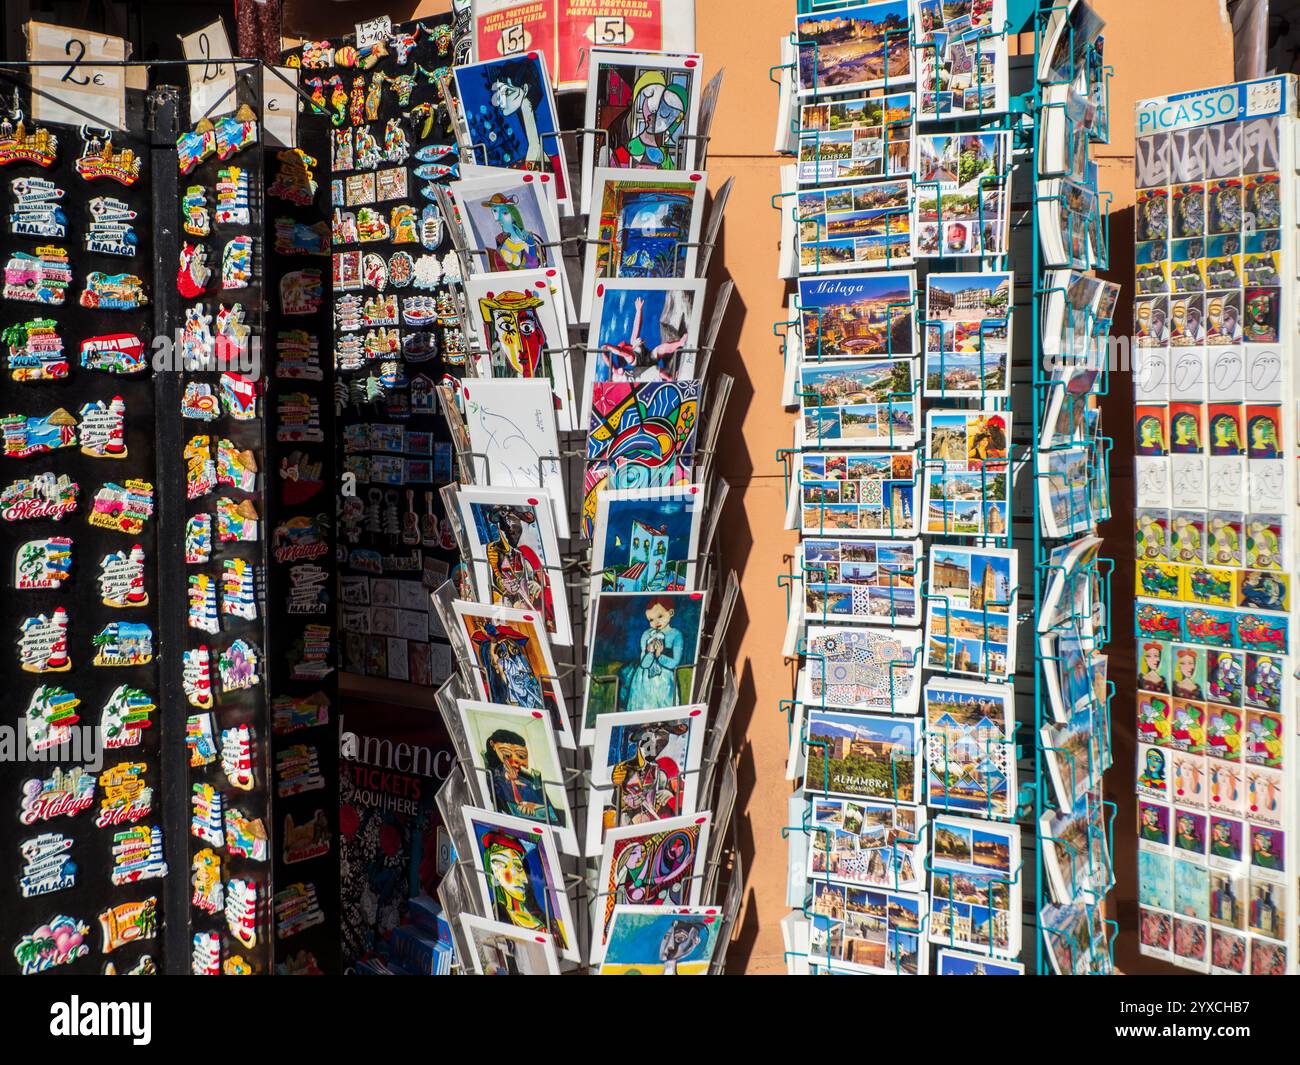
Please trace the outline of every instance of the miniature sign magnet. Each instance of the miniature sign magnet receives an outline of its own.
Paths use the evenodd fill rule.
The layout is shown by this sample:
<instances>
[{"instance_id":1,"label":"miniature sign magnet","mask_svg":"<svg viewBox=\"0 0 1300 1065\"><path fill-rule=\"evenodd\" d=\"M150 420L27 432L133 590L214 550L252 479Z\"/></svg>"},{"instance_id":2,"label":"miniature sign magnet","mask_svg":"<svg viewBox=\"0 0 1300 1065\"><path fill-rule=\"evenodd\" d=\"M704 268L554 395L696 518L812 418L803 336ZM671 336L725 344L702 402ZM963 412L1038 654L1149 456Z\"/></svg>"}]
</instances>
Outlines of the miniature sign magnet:
<instances>
[{"instance_id":1,"label":"miniature sign magnet","mask_svg":"<svg viewBox=\"0 0 1300 1065\"><path fill-rule=\"evenodd\" d=\"M138 479L129 479L123 486L109 481L97 491L88 521L91 525L137 536L143 529L145 522L152 516L154 508L152 484Z\"/></svg>"},{"instance_id":2,"label":"miniature sign magnet","mask_svg":"<svg viewBox=\"0 0 1300 1065\"><path fill-rule=\"evenodd\" d=\"M15 587L20 590L47 590L61 587L71 571L73 540L68 537L52 537L25 542L19 549L15 558Z\"/></svg>"},{"instance_id":3,"label":"miniature sign magnet","mask_svg":"<svg viewBox=\"0 0 1300 1065\"><path fill-rule=\"evenodd\" d=\"M71 728L80 720L76 710L81 701L71 692L58 686L42 685L33 692L24 715L28 743L34 751L40 752L70 742L72 734Z\"/></svg>"},{"instance_id":4,"label":"miniature sign magnet","mask_svg":"<svg viewBox=\"0 0 1300 1065\"><path fill-rule=\"evenodd\" d=\"M102 605L115 608L143 607L149 603L149 597L145 587L145 554L141 544L135 544L128 550L120 550L107 554L101 559L98 580Z\"/></svg>"},{"instance_id":5,"label":"miniature sign magnet","mask_svg":"<svg viewBox=\"0 0 1300 1065\"><path fill-rule=\"evenodd\" d=\"M113 397L107 405L101 400L86 403L81 407L79 432L82 453L97 458L124 459L129 455L124 437L125 423L125 404L121 395Z\"/></svg>"},{"instance_id":6,"label":"miniature sign magnet","mask_svg":"<svg viewBox=\"0 0 1300 1065\"><path fill-rule=\"evenodd\" d=\"M71 669L71 661L68 649L68 632L69 618L66 608L59 606L49 615L42 614L26 618L20 625L19 648L19 658L21 667L24 671L33 673L66 672Z\"/></svg>"},{"instance_id":7,"label":"miniature sign magnet","mask_svg":"<svg viewBox=\"0 0 1300 1065\"><path fill-rule=\"evenodd\" d=\"M144 690L124 684L118 686L110 695L102 709L100 727L103 745L107 749L119 749L141 745L143 738L143 730L151 725L156 705L152 697Z\"/></svg>"},{"instance_id":8,"label":"miniature sign magnet","mask_svg":"<svg viewBox=\"0 0 1300 1065\"><path fill-rule=\"evenodd\" d=\"M182 683L187 702L192 706L199 709L210 709L213 703L210 668L210 654L207 647L201 645L196 648L190 648L183 652L182 669Z\"/></svg>"},{"instance_id":9,"label":"miniature sign magnet","mask_svg":"<svg viewBox=\"0 0 1300 1065\"><path fill-rule=\"evenodd\" d=\"M20 896L30 898L57 892L75 885L77 868L69 853L73 840L59 833L44 833L21 842L19 850L24 862L19 881Z\"/></svg>"}]
</instances>

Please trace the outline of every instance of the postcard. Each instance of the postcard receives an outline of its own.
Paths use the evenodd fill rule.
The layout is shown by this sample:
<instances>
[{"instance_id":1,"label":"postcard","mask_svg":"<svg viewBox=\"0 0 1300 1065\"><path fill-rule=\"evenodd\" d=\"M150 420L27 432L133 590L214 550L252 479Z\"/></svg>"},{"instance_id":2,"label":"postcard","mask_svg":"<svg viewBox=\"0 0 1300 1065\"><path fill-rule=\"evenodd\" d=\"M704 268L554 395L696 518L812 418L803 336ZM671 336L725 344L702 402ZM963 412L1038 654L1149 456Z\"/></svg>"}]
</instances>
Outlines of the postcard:
<instances>
[{"instance_id":1,"label":"postcard","mask_svg":"<svg viewBox=\"0 0 1300 1065\"><path fill-rule=\"evenodd\" d=\"M910 34L910 6L907 0L882 0L826 11L815 11L796 17L795 37L799 94L805 95L826 91L842 93L857 89L896 86L913 80Z\"/></svg>"},{"instance_id":2,"label":"postcard","mask_svg":"<svg viewBox=\"0 0 1300 1065\"><path fill-rule=\"evenodd\" d=\"M1009 193L1010 134L1005 132L918 135L915 143L917 156L914 253L917 258L988 257L1006 254L1010 212Z\"/></svg>"},{"instance_id":3,"label":"postcard","mask_svg":"<svg viewBox=\"0 0 1300 1065\"><path fill-rule=\"evenodd\" d=\"M810 938L808 952L810 962L825 965L829 972L843 971L896 975L925 975L928 971L928 950L923 932L927 917L926 895L912 895L817 881L813 882Z\"/></svg>"},{"instance_id":4,"label":"postcard","mask_svg":"<svg viewBox=\"0 0 1300 1065\"><path fill-rule=\"evenodd\" d=\"M915 452L801 452L796 456L791 487L791 505L798 515L798 527L807 534L826 535L866 535L911 537L917 534L918 471Z\"/></svg>"},{"instance_id":5,"label":"postcard","mask_svg":"<svg viewBox=\"0 0 1300 1065\"><path fill-rule=\"evenodd\" d=\"M798 286L797 313L803 364L814 364L827 359L856 359L913 355L916 351L916 282L914 273L909 271L828 278L799 278Z\"/></svg>"},{"instance_id":6,"label":"postcard","mask_svg":"<svg viewBox=\"0 0 1300 1065\"><path fill-rule=\"evenodd\" d=\"M560 971L553 938L546 934L541 934L511 924L486 919L471 913L460 913L460 920L464 935L471 948L469 961L476 975L558 975Z\"/></svg>"},{"instance_id":7,"label":"postcard","mask_svg":"<svg viewBox=\"0 0 1300 1065\"><path fill-rule=\"evenodd\" d=\"M1049 962L1054 973L1058 975L1086 975L1092 973L1108 973L1110 969L1108 945L1101 908L1078 903L1064 905L1053 904L1042 907L1040 924Z\"/></svg>"},{"instance_id":8,"label":"postcard","mask_svg":"<svg viewBox=\"0 0 1300 1065\"><path fill-rule=\"evenodd\" d=\"M549 641L539 616L532 611L453 600L452 605L460 630L448 635L457 640L473 677L474 687L481 699L491 703L545 711L549 714L560 745L570 749L575 745L562 689L559 683Z\"/></svg>"},{"instance_id":9,"label":"postcard","mask_svg":"<svg viewBox=\"0 0 1300 1065\"><path fill-rule=\"evenodd\" d=\"M932 819L930 941L941 945L1016 957L1021 945L1021 877L1020 828L1015 824L1004 826L944 814Z\"/></svg>"},{"instance_id":10,"label":"postcard","mask_svg":"<svg viewBox=\"0 0 1300 1065\"><path fill-rule=\"evenodd\" d=\"M697 380L665 382L610 383L594 386L588 434L580 529L581 535L589 538L593 534L598 496L605 491L634 488L659 488L690 484L694 464L701 389Z\"/></svg>"},{"instance_id":11,"label":"postcard","mask_svg":"<svg viewBox=\"0 0 1300 1065\"><path fill-rule=\"evenodd\" d=\"M1015 625L1018 578L1018 551L989 548L955 548L934 544L930 552L925 668L966 675L988 681L1008 679L1015 671Z\"/></svg>"},{"instance_id":12,"label":"postcard","mask_svg":"<svg viewBox=\"0 0 1300 1065\"><path fill-rule=\"evenodd\" d=\"M918 388L915 379L916 359L841 360L802 363L798 371L798 387L801 404L801 416L796 434L796 447L842 446L860 444L888 447L910 447L916 443L918 431Z\"/></svg>"},{"instance_id":13,"label":"postcard","mask_svg":"<svg viewBox=\"0 0 1300 1065\"><path fill-rule=\"evenodd\" d=\"M809 708L805 740L806 761L804 788L809 795L823 794L912 805L921 802L918 774L923 765L924 751L921 742L921 723L915 718L863 714Z\"/></svg>"},{"instance_id":14,"label":"postcard","mask_svg":"<svg viewBox=\"0 0 1300 1065\"><path fill-rule=\"evenodd\" d=\"M457 707L472 759L472 782L482 805L502 813L547 825L553 829L563 852L570 854L579 853L574 818L565 786L565 775L551 727L543 711L457 699Z\"/></svg>"},{"instance_id":15,"label":"postcard","mask_svg":"<svg viewBox=\"0 0 1300 1065\"><path fill-rule=\"evenodd\" d=\"M1043 843L1044 864L1053 901L1063 904L1078 901L1099 904L1113 882L1105 809L1099 791L1081 792L1073 808L1067 813L1047 809L1040 815L1039 830Z\"/></svg>"},{"instance_id":16,"label":"postcard","mask_svg":"<svg viewBox=\"0 0 1300 1065\"><path fill-rule=\"evenodd\" d=\"M566 306L552 269L539 269L487 274L474 274L463 281L470 314L483 352L475 356L479 376L498 378L545 378L552 383L558 425L563 430L577 429L584 423L578 420L571 360L569 355Z\"/></svg>"},{"instance_id":17,"label":"postcard","mask_svg":"<svg viewBox=\"0 0 1300 1065\"><path fill-rule=\"evenodd\" d=\"M1100 537L1090 536L1054 547L1049 555L1050 574L1040 605L1037 628L1040 633L1069 628L1084 636L1095 636L1104 623L1104 602L1099 585L1100 579L1097 569L1097 557L1103 542Z\"/></svg>"},{"instance_id":18,"label":"postcard","mask_svg":"<svg viewBox=\"0 0 1300 1065\"><path fill-rule=\"evenodd\" d=\"M589 636L588 673L583 710L582 741L585 745L594 741L596 720L602 715L683 706L692 701L705 607L703 592L603 592L593 602Z\"/></svg>"},{"instance_id":19,"label":"postcard","mask_svg":"<svg viewBox=\"0 0 1300 1065\"><path fill-rule=\"evenodd\" d=\"M591 965L604 959L616 907L623 905L663 907L693 907L699 904L709 846L711 814L707 811L679 817L609 829L606 834L593 903Z\"/></svg>"},{"instance_id":20,"label":"postcard","mask_svg":"<svg viewBox=\"0 0 1300 1065\"><path fill-rule=\"evenodd\" d=\"M906 265L912 261L911 230L912 183L908 177L886 181L842 185L799 191L795 197L799 270L804 274L843 271L878 266L889 268Z\"/></svg>"},{"instance_id":21,"label":"postcard","mask_svg":"<svg viewBox=\"0 0 1300 1065\"><path fill-rule=\"evenodd\" d=\"M1041 659L1044 663L1044 680L1053 719L1059 724L1068 723L1079 710L1106 706L1106 697L1097 695L1098 691L1105 692L1105 665L1097 659L1105 659L1089 650L1093 641L1081 639L1076 633L1060 632L1040 636ZM1145 690L1159 690L1147 687L1144 673L1138 685ZM1150 655L1143 654L1144 665Z\"/></svg>"},{"instance_id":22,"label":"postcard","mask_svg":"<svg viewBox=\"0 0 1300 1065\"><path fill-rule=\"evenodd\" d=\"M594 170L580 321L590 321L597 281L614 278L695 278L707 178L703 171L678 170L642 171L634 175L623 169L600 167Z\"/></svg>"},{"instance_id":23,"label":"postcard","mask_svg":"<svg viewBox=\"0 0 1300 1065\"><path fill-rule=\"evenodd\" d=\"M938 975L998 975L1019 976L1024 975L1024 964L1000 960L941 948L938 952Z\"/></svg>"},{"instance_id":24,"label":"postcard","mask_svg":"<svg viewBox=\"0 0 1300 1065\"><path fill-rule=\"evenodd\" d=\"M1066 812L1074 808L1080 795L1099 785L1103 774L1111 762L1106 719L1099 716L1104 704L1084 704L1076 708L1066 723L1049 722L1040 727L1040 738L1052 785L1052 796L1059 811ZM1143 714L1139 706L1139 718Z\"/></svg>"},{"instance_id":25,"label":"postcard","mask_svg":"<svg viewBox=\"0 0 1300 1065\"><path fill-rule=\"evenodd\" d=\"M924 892L926 879L924 834L927 814L925 808L816 795L809 798L804 826L808 840L806 873L808 880L828 879L853 886L882 888L893 891Z\"/></svg>"},{"instance_id":26,"label":"postcard","mask_svg":"<svg viewBox=\"0 0 1300 1065\"><path fill-rule=\"evenodd\" d=\"M549 498L535 489L465 486L457 492L458 501L480 601L540 613L545 620L546 629L556 644L567 646L573 642L562 562Z\"/></svg>"},{"instance_id":27,"label":"postcard","mask_svg":"<svg viewBox=\"0 0 1300 1065\"><path fill-rule=\"evenodd\" d=\"M698 55L672 55L662 52L594 48L587 54L588 74L583 140L582 211L590 212L592 177L595 167L635 170L691 170L696 156L694 136L698 131L702 58Z\"/></svg>"},{"instance_id":28,"label":"postcard","mask_svg":"<svg viewBox=\"0 0 1300 1065\"><path fill-rule=\"evenodd\" d=\"M1069 447L1040 452L1037 474L1039 509L1045 536L1051 539L1067 538L1092 529L1104 516L1100 509L1104 499L1100 491L1105 475L1091 449L1084 447Z\"/></svg>"},{"instance_id":29,"label":"postcard","mask_svg":"<svg viewBox=\"0 0 1300 1065\"><path fill-rule=\"evenodd\" d=\"M866 627L832 627L809 625L802 650L806 662L799 676L799 698L810 705L878 711L894 714L914 714L919 706L921 663L921 636L916 630Z\"/></svg>"},{"instance_id":30,"label":"postcard","mask_svg":"<svg viewBox=\"0 0 1300 1065\"><path fill-rule=\"evenodd\" d=\"M451 67L458 99L457 135L468 157L479 164L553 175L560 204L570 201L567 167L550 80L544 54L534 51Z\"/></svg>"},{"instance_id":31,"label":"postcard","mask_svg":"<svg viewBox=\"0 0 1300 1065\"><path fill-rule=\"evenodd\" d=\"M615 906L599 975L707 975L725 922L719 907L668 907L624 904Z\"/></svg>"},{"instance_id":32,"label":"postcard","mask_svg":"<svg viewBox=\"0 0 1300 1065\"><path fill-rule=\"evenodd\" d=\"M701 760L708 715L708 706L700 704L602 715L596 719L587 821L586 855L593 857L600 855L605 833L610 829L651 822L696 812Z\"/></svg>"},{"instance_id":33,"label":"postcard","mask_svg":"<svg viewBox=\"0 0 1300 1065\"><path fill-rule=\"evenodd\" d=\"M1011 347L1012 273L994 273L932 273L926 277L926 306L923 324L924 346L924 395L946 399L999 399L1009 395Z\"/></svg>"},{"instance_id":34,"label":"postcard","mask_svg":"<svg viewBox=\"0 0 1300 1065\"><path fill-rule=\"evenodd\" d=\"M487 486L543 489L551 505L557 534L561 539L569 537L567 497L561 467L559 442L550 383L544 380L522 380L466 377L460 383L464 401L464 415L472 449L476 484Z\"/></svg>"},{"instance_id":35,"label":"postcard","mask_svg":"<svg viewBox=\"0 0 1300 1065\"><path fill-rule=\"evenodd\" d=\"M866 178L902 177L911 174L914 127L914 95L907 92L880 96L805 103L800 112L797 152L799 184L810 184Z\"/></svg>"},{"instance_id":36,"label":"postcard","mask_svg":"<svg viewBox=\"0 0 1300 1065\"><path fill-rule=\"evenodd\" d=\"M699 279L642 279L611 279L597 284L588 334L586 378L582 402L582 426L589 425L593 387L609 383L665 382L697 378L699 340L706 281Z\"/></svg>"},{"instance_id":37,"label":"postcard","mask_svg":"<svg viewBox=\"0 0 1300 1065\"><path fill-rule=\"evenodd\" d=\"M561 957L575 962L581 959L563 873L552 832L530 820L466 806L461 810L472 844L472 855L484 908L491 919L526 932L551 936Z\"/></svg>"},{"instance_id":38,"label":"postcard","mask_svg":"<svg viewBox=\"0 0 1300 1065\"><path fill-rule=\"evenodd\" d=\"M597 495L591 555L591 595L593 599L603 591L636 592L694 591L704 504L704 486L691 484L659 488L631 488L606 490Z\"/></svg>"},{"instance_id":39,"label":"postcard","mask_svg":"<svg viewBox=\"0 0 1300 1065\"><path fill-rule=\"evenodd\" d=\"M1011 488L1010 451L1011 411L961 411L934 409L928 410L928 463L924 485L924 523L921 532L955 536L1004 536L1008 535Z\"/></svg>"},{"instance_id":40,"label":"postcard","mask_svg":"<svg viewBox=\"0 0 1300 1065\"><path fill-rule=\"evenodd\" d=\"M918 0L915 29L918 106L918 121L931 121L973 116L989 116L1007 110L1008 81L1005 0Z\"/></svg>"},{"instance_id":41,"label":"postcard","mask_svg":"<svg viewBox=\"0 0 1300 1065\"><path fill-rule=\"evenodd\" d=\"M882 625L915 625L921 621L918 599L922 550L920 541L901 541L810 537L802 540L797 549L796 573L801 576L803 588L802 610L795 610L796 615L810 622L826 624L858 621ZM793 645L786 653L795 654Z\"/></svg>"},{"instance_id":42,"label":"postcard","mask_svg":"<svg viewBox=\"0 0 1300 1065\"><path fill-rule=\"evenodd\" d=\"M934 808L1000 820L1015 817L1017 790L1014 691L1011 685L989 684L933 678L924 687L927 784L926 804Z\"/></svg>"}]
</instances>

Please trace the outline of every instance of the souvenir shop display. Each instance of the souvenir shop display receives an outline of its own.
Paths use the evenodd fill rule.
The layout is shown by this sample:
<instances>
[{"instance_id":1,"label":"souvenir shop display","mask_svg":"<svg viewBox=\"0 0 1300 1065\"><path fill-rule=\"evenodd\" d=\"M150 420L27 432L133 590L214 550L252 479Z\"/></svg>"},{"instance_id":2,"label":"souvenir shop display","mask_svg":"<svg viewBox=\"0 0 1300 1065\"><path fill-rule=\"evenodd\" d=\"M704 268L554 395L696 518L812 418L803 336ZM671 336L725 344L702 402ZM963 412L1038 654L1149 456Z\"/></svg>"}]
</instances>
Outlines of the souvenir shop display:
<instances>
[{"instance_id":1,"label":"souvenir shop display","mask_svg":"<svg viewBox=\"0 0 1300 1065\"><path fill-rule=\"evenodd\" d=\"M718 656L738 592L737 578L718 574L713 538L725 487L712 473L712 456L731 383L708 366L732 287L704 281L730 185L723 185L705 211L708 130L720 81L706 83L706 57L639 48L594 52L590 77L577 85L587 96L554 95L549 52L457 66L448 82L462 150L459 176L433 191L465 318L463 377L436 390L449 425L455 483L441 489L460 563L433 597L435 611L456 652L458 667L435 692L459 765L438 795L459 860L439 882L438 895L463 972L626 971L652 952L662 972L719 972L742 878L728 857L735 786L727 728L736 696L735 679Z\"/></svg>"},{"instance_id":2,"label":"souvenir shop display","mask_svg":"<svg viewBox=\"0 0 1300 1065\"><path fill-rule=\"evenodd\" d=\"M1008 62L1008 34L1032 30L1036 56L1058 48L1061 27L1051 11L1016 8L1027 25L1011 24L1005 2L878 1L821 7L801 0L772 78L780 87L776 148L794 158L781 175L779 276L791 282L784 322L784 407L797 413L786 465L786 527L802 534L790 574L780 579L790 605L783 652L796 665L786 777L803 783L790 803L786 968L799 974L1047 971L1061 926L1052 907L1085 911L1089 971L1108 971L1111 944L1098 910L1110 885L1110 839L1097 788L1109 749L1099 539L1072 553L1065 537L1082 537L1108 516L1105 460L1095 396L1106 382L1082 357L1104 344L1114 294L1084 272L1105 264L1105 230L1088 151L1107 131L1097 119L1075 149L1080 172L1027 174L1037 160L1063 156L1045 146L1066 124L1020 119L1050 114L1061 78L1097 112L1101 22L1088 14L1077 50L1040 79L1026 62ZM1052 266L1072 267L1088 278L1089 322L1067 321L1072 303L1052 302ZM1062 178L1094 190L1057 213ZM1043 434L1014 407L1050 413L1060 432ZM1038 211L1012 211L1013 186L1037 193ZM1070 786L1071 803L1060 810L1050 780ZM1049 671L1061 710L1045 714ZM1096 754L1095 774L1080 772L1076 758ZM1040 618L1033 650L1026 617ZM1044 937L1021 939L1025 923ZM1013 295L1028 282L1032 298Z\"/></svg>"},{"instance_id":3,"label":"souvenir shop display","mask_svg":"<svg viewBox=\"0 0 1300 1065\"><path fill-rule=\"evenodd\" d=\"M1135 607L1138 757L1135 768L1140 952L1198 973L1267 975L1296 972L1295 892L1283 841L1295 833L1294 698L1294 526L1295 386L1286 366L1297 356L1283 310L1295 297L1294 262L1296 83L1289 75L1140 101L1136 106L1135 411ZM1223 101L1212 113L1198 114L1183 104L1204 97Z\"/></svg>"}]
</instances>

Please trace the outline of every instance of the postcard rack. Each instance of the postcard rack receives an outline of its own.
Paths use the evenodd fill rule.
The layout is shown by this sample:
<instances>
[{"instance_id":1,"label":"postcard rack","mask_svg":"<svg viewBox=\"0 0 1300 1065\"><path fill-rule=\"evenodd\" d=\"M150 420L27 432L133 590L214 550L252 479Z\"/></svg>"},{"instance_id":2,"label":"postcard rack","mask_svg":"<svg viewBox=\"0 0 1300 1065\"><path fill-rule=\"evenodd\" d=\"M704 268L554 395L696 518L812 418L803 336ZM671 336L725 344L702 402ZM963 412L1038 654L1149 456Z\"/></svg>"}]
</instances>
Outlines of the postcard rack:
<instances>
[{"instance_id":1,"label":"postcard rack","mask_svg":"<svg viewBox=\"0 0 1300 1065\"><path fill-rule=\"evenodd\" d=\"M1134 780L1138 893L1138 947L1145 956L1204 974L1284 975L1297 972L1296 861L1281 844L1297 827L1295 662L1296 486L1296 331L1288 312L1296 297L1297 94L1294 75L1201 89L1137 102L1135 139L1136 233L1134 324L1135 602L1137 754Z\"/></svg>"},{"instance_id":2,"label":"postcard rack","mask_svg":"<svg viewBox=\"0 0 1300 1065\"><path fill-rule=\"evenodd\" d=\"M1074 313L1039 253L1051 222L1078 272L1105 267L1107 200L1095 193L1095 169L1072 159L1094 192L1073 214L1060 209L1064 171L1042 170L1047 137L1067 136L1080 155L1105 132L1107 77L1098 44L1078 49L1088 75L1069 69L1053 76L1088 99L1086 128L1039 81L1041 55L1061 47L1066 7L994 4L983 25L964 25L992 81L977 78L969 110L928 82L945 61L933 4L925 24L885 25L882 41L903 37L921 84L886 65L874 87L824 84L819 76L824 23L803 14L771 74L781 93L776 146L794 157L772 202L783 216L779 275L794 280L787 313L772 328L782 350L784 406L799 411L793 446L778 450L788 491L787 526L802 535L788 572L778 577L790 610L784 645L795 691L778 709L789 720L788 780L803 782L790 801L786 958L791 973L867 973L1109 971L1114 924L1103 924L1114 806L1100 800L1100 776L1109 761L1109 685L1089 685L1074 709L1091 743L1055 724L1048 677L1059 674L1058 640L1094 654L1105 642L1110 562L1069 550L1107 516L1106 465L1110 447L1089 412L1108 383L1104 366L1093 377L1052 375L1052 365L1086 363L1083 352L1040 341L1049 312L1068 336L1105 337L1110 314L1096 299ZM846 188L864 189L904 180L909 202L878 220L865 257L830 240L830 180ZM844 166L836 142L874 108L888 116L877 133L888 164L874 171ZM945 139L961 138L958 159L1001 158L953 193L965 171L943 168ZM1007 57L1006 39L1033 20L1035 55ZM1075 967L1059 929L1094 931ZM1080 809L1060 814L1053 779L1079 793ZM853 654L880 657L873 685L852 664ZM1040 432L1049 412L1071 429L1058 439ZM960 860L982 846L996 859L991 868ZM860 411L864 398L876 406L876 435ZM1051 626L1034 631L1054 603Z\"/></svg>"},{"instance_id":3,"label":"postcard rack","mask_svg":"<svg viewBox=\"0 0 1300 1065\"><path fill-rule=\"evenodd\" d=\"M638 487L687 498L697 531L689 557L674 557L667 571L633 561L596 566L589 526L597 519L587 474L592 457L587 430L558 428L554 453L537 454L534 466L495 482L492 451L475 451L467 425L475 380L490 380L489 355L466 284L484 250L473 246L446 187L431 190L459 265L462 330L467 354L463 384L438 386L439 406L450 424L456 483L442 490L443 503L461 558L451 578L433 594L434 611L457 651L455 671L438 688L434 697L451 737L457 762L437 798L456 853L437 891L462 974L490 971L488 930L508 920L472 829L474 808L509 812L496 798L495 775L470 707L492 708L482 700L495 689L467 631L465 615L510 603L494 585L499 541L484 539L476 527L494 490L527 509L561 488L558 555L542 550L538 567L553 598L562 598L571 640L550 637L550 670L537 679L558 697L563 724L553 717L558 763L537 782L553 794L530 817L535 834L547 836L559 849L563 898L547 894L540 908L556 949L559 971L596 973L605 963L599 929L616 907L646 899L711 927L708 974L720 974L744 890L744 874L736 842L737 756L728 732L738 695L736 677L728 661L727 636L740 589L737 574L722 567L718 527L728 489L714 462L733 379L708 370L733 287L729 280L707 287L711 308L690 354L698 383L681 397L692 404L694 447L684 475L665 478L647 468L627 468L618 498L636 499ZM610 820L613 786L592 779L601 720L613 720L609 750L627 751L637 735L611 711L624 710L622 674L592 669L603 641L623 639L600 614L602 602L621 595L651 606L656 593L697 603L699 647L690 666L677 668L673 713L701 719L687 731L693 750L673 786L694 799L673 805L670 823L691 822L676 835L693 857L689 874L656 891L654 874L611 862L611 844L601 840L614 827L644 829L651 848L674 843L667 833L653 834L655 817ZM575 294L581 292L587 249L610 241L589 238L586 214L563 216L559 240L544 245ZM549 340L541 357L567 363L576 383L587 379L587 363L600 355L586 325L569 315L563 339ZM675 263L691 250L697 253L694 277L707 277L731 185L730 180L715 190L697 242L676 241ZM569 189L578 189L583 141L600 138L601 130L573 128L557 134L567 147ZM704 171L709 137L705 128L695 135L695 169ZM581 114L582 96L565 98L566 111ZM721 73L702 92L716 100ZM534 766L539 745L525 732ZM655 715L649 707L636 713L638 722ZM592 436L602 416L591 414ZM450 75L443 88L455 98Z\"/></svg>"}]
</instances>

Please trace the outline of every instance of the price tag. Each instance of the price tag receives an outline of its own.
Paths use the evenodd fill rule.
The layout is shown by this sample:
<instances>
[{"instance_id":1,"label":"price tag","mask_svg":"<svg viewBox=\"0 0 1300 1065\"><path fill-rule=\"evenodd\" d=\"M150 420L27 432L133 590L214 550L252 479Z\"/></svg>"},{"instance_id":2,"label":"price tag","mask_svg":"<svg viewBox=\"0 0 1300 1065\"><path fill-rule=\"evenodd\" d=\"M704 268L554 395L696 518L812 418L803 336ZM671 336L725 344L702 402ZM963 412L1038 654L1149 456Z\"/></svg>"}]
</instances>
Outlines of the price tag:
<instances>
[{"instance_id":1,"label":"price tag","mask_svg":"<svg viewBox=\"0 0 1300 1065\"><path fill-rule=\"evenodd\" d=\"M47 122L123 130L125 126L125 67L100 64L125 62L129 49L124 39L68 27L29 21L27 25L27 60L34 62L55 64L32 67L32 121L39 123Z\"/></svg>"},{"instance_id":2,"label":"price tag","mask_svg":"<svg viewBox=\"0 0 1300 1065\"><path fill-rule=\"evenodd\" d=\"M356 45L357 49L363 49L385 40L391 35L392 30L391 19L387 16L382 16L362 22L355 25L356 34Z\"/></svg>"},{"instance_id":3,"label":"price tag","mask_svg":"<svg viewBox=\"0 0 1300 1065\"><path fill-rule=\"evenodd\" d=\"M188 68L190 88L190 123L194 124L204 117L213 118L234 112L238 105L232 50L223 24L219 19L209 25L193 33L179 37L185 58L190 61Z\"/></svg>"},{"instance_id":4,"label":"price tag","mask_svg":"<svg viewBox=\"0 0 1300 1065\"><path fill-rule=\"evenodd\" d=\"M299 98L294 90L299 81L297 68L277 67L263 67L262 76L263 108L263 133L268 142L280 147L287 148L295 145Z\"/></svg>"}]
</instances>

